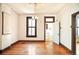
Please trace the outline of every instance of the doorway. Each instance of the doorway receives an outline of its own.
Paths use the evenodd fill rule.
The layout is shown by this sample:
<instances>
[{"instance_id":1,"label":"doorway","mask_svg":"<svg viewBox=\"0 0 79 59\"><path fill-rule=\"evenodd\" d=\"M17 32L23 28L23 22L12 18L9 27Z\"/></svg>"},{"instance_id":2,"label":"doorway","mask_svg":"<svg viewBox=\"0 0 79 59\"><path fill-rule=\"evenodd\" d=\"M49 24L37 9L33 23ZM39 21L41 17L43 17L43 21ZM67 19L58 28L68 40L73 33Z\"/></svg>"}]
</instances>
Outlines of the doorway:
<instances>
[{"instance_id":1,"label":"doorway","mask_svg":"<svg viewBox=\"0 0 79 59\"><path fill-rule=\"evenodd\" d=\"M61 43L61 37L60 39L61 33L61 22L59 22L59 46Z\"/></svg>"},{"instance_id":2,"label":"doorway","mask_svg":"<svg viewBox=\"0 0 79 59\"><path fill-rule=\"evenodd\" d=\"M45 34L44 32L45 38L44 36L45 39L43 40L48 41L52 41L53 37L53 25L55 21L55 17L53 16L45 16L44 19L44 28Z\"/></svg>"},{"instance_id":3,"label":"doorway","mask_svg":"<svg viewBox=\"0 0 79 59\"><path fill-rule=\"evenodd\" d=\"M79 13L76 17L76 54L79 55Z\"/></svg>"},{"instance_id":4,"label":"doorway","mask_svg":"<svg viewBox=\"0 0 79 59\"><path fill-rule=\"evenodd\" d=\"M72 15L72 54L74 55L79 54L79 11L73 14Z\"/></svg>"}]
</instances>

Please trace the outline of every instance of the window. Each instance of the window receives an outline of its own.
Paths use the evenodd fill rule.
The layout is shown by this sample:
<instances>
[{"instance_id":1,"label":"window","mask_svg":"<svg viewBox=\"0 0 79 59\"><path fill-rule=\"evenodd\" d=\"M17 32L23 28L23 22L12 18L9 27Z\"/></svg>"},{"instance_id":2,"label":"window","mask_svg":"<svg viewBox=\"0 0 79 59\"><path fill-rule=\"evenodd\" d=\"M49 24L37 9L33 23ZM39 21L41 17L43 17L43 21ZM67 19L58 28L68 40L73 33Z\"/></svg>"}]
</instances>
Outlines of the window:
<instances>
[{"instance_id":1,"label":"window","mask_svg":"<svg viewBox=\"0 0 79 59\"><path fill-rule=\"evenodd\" d=\"M52 16L45 16L45 20L46 18L45 22L51 23L55 22L55 18Z\"/></svg>"},{"instance_id":2,"label":"window","mask_svg":"<svg viewBox=\"0 0 79 59\"><path fill-rule=\"evenodd\" d=\"M36 27L37 23L36 25L36 19L35 19L31 17L28 17L26 18L27 22L27 37L36 37Z\"/></svg>"}]
</instances>

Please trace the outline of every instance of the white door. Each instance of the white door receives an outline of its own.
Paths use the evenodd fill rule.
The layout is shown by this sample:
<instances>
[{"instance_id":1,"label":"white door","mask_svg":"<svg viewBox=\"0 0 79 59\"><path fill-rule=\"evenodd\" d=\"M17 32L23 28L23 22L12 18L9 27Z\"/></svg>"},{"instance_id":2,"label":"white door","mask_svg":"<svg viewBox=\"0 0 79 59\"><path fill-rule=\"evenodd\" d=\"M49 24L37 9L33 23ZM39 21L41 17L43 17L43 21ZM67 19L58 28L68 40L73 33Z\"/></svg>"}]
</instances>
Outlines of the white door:
<instances>
[{"instance_id":1,"label":"white door","mask_svg":"<svg viewBox=\"0 0 79 59\"><path fill-rule=\"evenodd\" d=\"M54 29L53 28L54 33L54 37L53 42L57 43L58 45L59 43L59 22L57 22L59 21L55 22L53 27Z\"/></svg>"}]
</instances>

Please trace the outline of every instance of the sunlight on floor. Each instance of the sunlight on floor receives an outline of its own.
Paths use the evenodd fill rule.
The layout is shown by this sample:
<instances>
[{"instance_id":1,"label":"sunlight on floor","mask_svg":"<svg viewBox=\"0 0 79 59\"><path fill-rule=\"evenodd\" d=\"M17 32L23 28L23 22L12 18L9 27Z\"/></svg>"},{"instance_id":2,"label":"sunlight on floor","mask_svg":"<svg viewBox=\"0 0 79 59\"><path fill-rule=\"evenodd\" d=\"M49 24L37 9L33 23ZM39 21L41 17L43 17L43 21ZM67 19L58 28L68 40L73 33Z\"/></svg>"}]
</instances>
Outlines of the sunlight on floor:
<instances>
[{"instance_id":1,"label":"sunlight on floor","mask_svg":"<svg viewBox=\"0 0 79 59\"><path fill-rule=\"evenodd\" d=\"M49 33L45 34L47 35L46 38L46 42L45 43L47 48L53 48L51 47L53 43L52 44L53 39L51 31L49 35ZM51 25L51 24L50 23L50 25Z\"/></svg>"},{"instance_id":2,"label":"sunlight on floor","mask_svg":"<svg viewBox=\"0 0 79 59\"><path fill-rule=\"evenodd\" d=\"M35 55L36 54L35 50L36 52L36 46L29 45L28 48L28 54L31 55Z\"/></svg>"},{"instance_id":3,"label":"sunlight on floor","mask_svg":"<svg viewBox=\"0 0 79 59\"><path fill-rule=\"evenodd\" d=\"M53 48L51 46L54 44L50 41L46 41L48 42L45 42L47 48Z\"/></svg>"}]
</instances>

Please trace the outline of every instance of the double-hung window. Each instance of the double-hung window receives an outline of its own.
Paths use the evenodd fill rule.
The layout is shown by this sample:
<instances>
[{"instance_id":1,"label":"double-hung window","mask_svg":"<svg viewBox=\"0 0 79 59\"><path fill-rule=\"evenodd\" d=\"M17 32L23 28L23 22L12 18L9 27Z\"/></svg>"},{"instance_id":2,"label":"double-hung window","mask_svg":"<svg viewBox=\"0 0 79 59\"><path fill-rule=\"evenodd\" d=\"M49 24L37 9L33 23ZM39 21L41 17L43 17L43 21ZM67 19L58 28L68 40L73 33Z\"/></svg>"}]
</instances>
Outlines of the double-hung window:
<instances>
[{"instance_id":1,"label":"double-hung window","mask_svg":"<svg viewBox=\"0 0 79 59\"><path fill-rule=\"evenodd\" d=\"M36 27L37 23L36 24L36 19L35 19L31 17L28 17L26 18L27 22L26 20L27 26L27 35L25 36L30 37L36 37L37 35L36 31Z\"/></svg>"}]
</instances>

